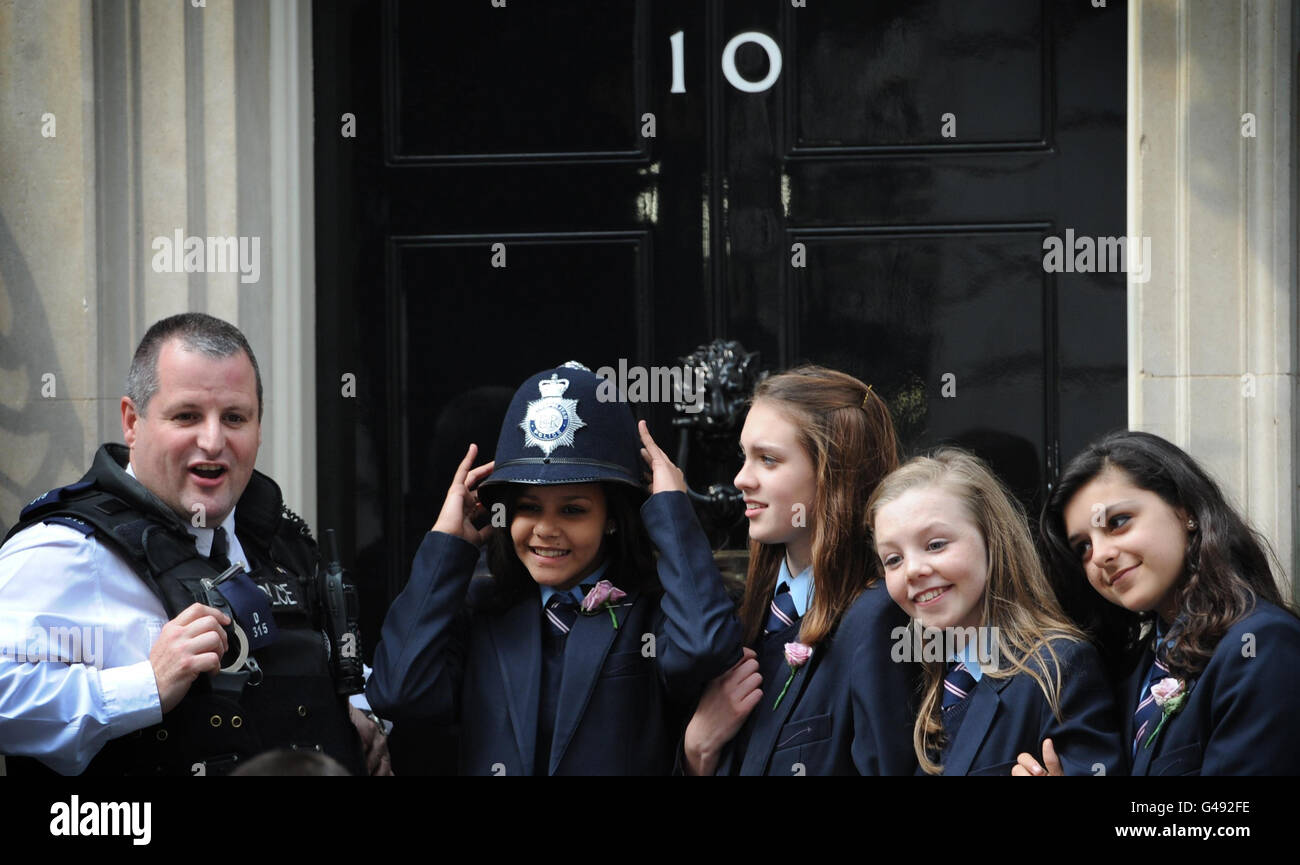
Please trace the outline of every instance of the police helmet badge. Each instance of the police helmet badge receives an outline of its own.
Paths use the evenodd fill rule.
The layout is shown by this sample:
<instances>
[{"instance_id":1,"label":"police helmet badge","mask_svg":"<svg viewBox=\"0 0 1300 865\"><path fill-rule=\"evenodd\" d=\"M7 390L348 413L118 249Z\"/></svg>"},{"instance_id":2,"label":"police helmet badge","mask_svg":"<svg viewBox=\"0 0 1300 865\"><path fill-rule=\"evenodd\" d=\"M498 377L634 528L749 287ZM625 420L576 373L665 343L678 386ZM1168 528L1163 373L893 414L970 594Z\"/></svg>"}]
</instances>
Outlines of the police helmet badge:
<instances>
[{"instance_id":1,"label":"police helmet badge","mask_svg":"<svg viewBox=\"0 0 1300 865\"><path fill-rule=\"evenodd\" d=\"M537 446L547 458L555 448L562 446L573 446L575 433L586 425L577 412L578 400L563 397L570 383L568 379L561 379L553 372L551 378L537 383L542 398L529 402L524 420L519 425L524 433L525 447Z\"/></svg>"}]
</instances>

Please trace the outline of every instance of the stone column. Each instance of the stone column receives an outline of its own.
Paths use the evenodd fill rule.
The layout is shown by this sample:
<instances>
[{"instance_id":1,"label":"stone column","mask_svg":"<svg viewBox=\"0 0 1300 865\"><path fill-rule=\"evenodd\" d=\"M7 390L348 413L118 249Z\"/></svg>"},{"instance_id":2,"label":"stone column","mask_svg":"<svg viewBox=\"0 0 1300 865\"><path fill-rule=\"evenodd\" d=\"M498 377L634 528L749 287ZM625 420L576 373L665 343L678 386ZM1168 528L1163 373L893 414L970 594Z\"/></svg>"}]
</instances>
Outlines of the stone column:
<instances>
[{"instance_id":1,"label":"stone column","mask_svg":"<svg viewBox=\"0 0 1300 865\"><path fill-rule=\"evenodd\" d=\"M315 514L314 247L310 2L303 0L270 4L174 0L0 0L0 243L0 489L0 528L11 526L23 504L47 488L77 479L100 442L121 440L119 402L132 351L151 322L177 312L196 309L233 321L245 331L258 357L268 398L258 467L281 482L287 503L312 522ZM154 266L159 238L172 242L178 230L182 237L232 237L258 241L257 281L246 281L238 271L179 272Z\"/></svg>"},{"instance_id":2,"label":"stone column","mask_svg":"<svg viewBox=\"0 0 1300 865\"><path fill-rule=\"evenodd\" d=\"M96 260L96 166L91 3L83 2L30 3L19 0L0 0L0 531L9 529L24 504L56 481L73 481L83 472L98 442L94 433L99 395Z\"/></svg>"},{"instance_id":3,"label":"stone column","mask_svg":"<svg viewBox=\"0 0 1300 865\"><path fill-rule=\"evenodd\" d=\"M1297 571L1297 423L1297 346L1295 93L1294 80L1296 9L1280 0L1238 3L1185 0L1131 0L1130 5L1129 138L1129 234L1151 237L1152 264L1149 282L1129 285L1130 425L1173 440L1203 463L1274 547L1283 568L1284 592L1290 594Z\"/></svg>"}]
</instances>

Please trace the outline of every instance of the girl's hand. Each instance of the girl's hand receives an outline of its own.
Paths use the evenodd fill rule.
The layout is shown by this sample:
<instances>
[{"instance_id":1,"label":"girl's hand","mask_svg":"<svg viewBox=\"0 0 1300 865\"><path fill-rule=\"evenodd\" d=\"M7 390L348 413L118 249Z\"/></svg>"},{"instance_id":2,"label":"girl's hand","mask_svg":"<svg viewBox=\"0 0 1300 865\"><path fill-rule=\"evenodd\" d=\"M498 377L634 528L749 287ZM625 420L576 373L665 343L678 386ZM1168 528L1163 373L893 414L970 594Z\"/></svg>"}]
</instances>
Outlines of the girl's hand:
<instances>
[{"instance_id":1,"label":"girl's hand","mask_svg":"<svg viewBox=\"0 0 1300 865\"><path fill-rule=\"evenodd\" d=\"M707 686L689 723L684 737L685 769L688 775L712 775L716 770L720 751L739 731L746 718L761 701L762 692L759 688L761 682L755 650L744 648L742 660Z\"/></svg>"},{"instance_id":2,"label":"girl's hand","mask_svg":"<svg viewBox=\"0 0 1300 865\"><path fill-rule=\"evenodd\" d=\"M643 420L638 422L638 428L643 445L641 456L649 466L652 473L651 494L674 490L686 493L687 489L682 470L675 466L650 435L646 422Z\"/></svg>"},{"instance_id":3,"label":"girl's hand","mask_svg":"<svg viewBox=\"0 0 1300 865\"><path fill-rule=\"evenodd\" d=\"M1061 776L1065 774L1059 759L1056 754L1051 738L1043 740L1042 751L1043 759L1041 765L1030 753L1021 753L1018 758L1018 763L1011 771L1012 776Z\"/></svg>"},{"instance_id":4,"label":"girl's hand","mask_svg":"<svg viewBox=\"0 0 1300 865\"><path fill-rule=\"evenodd\" d=\"M476 468L470 469L477 452L477 444L471 444L465 457L458 467L440 513L431 529L461 538L480 547L492 533L494 528L490 522L481 529L475 527L473 519L482 518L485 512L484 505L480 502L476 489L479 483L491 473L494 467L494 460Z\"/></svg>"}]
</instances>

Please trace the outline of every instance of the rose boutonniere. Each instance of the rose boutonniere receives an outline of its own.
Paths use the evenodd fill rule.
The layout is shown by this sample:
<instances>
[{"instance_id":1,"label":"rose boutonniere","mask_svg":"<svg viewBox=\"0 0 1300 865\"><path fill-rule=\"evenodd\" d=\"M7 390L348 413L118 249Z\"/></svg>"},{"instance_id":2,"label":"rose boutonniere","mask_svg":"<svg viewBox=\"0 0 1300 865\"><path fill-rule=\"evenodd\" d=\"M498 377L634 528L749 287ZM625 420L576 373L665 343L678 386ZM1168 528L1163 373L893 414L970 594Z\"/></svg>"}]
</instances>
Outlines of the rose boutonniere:
<instances>
[{"instance_id":1,"label":"rose boutonniere","mask_svg":"<svg viewBox=\"0 0 1300 865\"><path fill-rule=\"evenodd\" d=\"M785 644L784 649L786 661L790 668L790 674L774 704L774 710L778 707L798 671L808 662L814 651L813 647L797 642Z\"/></svg>"},{"instance_id":2,"label":"rose boutonniere","mask_svg":"<svg viewBox=\"0 0 1300 865\"><path fill-rule=\"evenodd\" d=\"M1186 702L1187 692L1185 684L1183 680L1171 677L1167 677L1152 685L1150 690L1157 705L1162 711L1161 719L1144 744L1144 748L1150 747L1160 731L1168 720L1182 710Z\"/></svg>"},{"instance_id":3,"label":"rose boutonniere","mask_svg":"<svg viewBox=\"0 0 1300 865\"><path fill-rule=\"evenodd\" d=\"M614 586L607 580L601 580L585 595L580 608L586 615L594 615L602 606L607 609L613 623L613 627L617 630L619 626L613 607L614 602L626 597L626 593Z\"/></svg>"}]
</instances>

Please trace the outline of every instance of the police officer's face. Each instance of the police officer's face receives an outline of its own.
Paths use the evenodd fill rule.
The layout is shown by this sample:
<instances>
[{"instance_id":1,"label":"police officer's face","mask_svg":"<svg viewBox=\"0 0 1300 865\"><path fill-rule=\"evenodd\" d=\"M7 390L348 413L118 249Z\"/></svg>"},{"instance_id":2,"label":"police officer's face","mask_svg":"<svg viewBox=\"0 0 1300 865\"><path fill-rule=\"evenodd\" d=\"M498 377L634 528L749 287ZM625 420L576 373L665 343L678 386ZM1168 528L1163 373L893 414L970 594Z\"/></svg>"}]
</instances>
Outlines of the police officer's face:
<instances>
[{"instance_id":1,"label":"police officer's face","mask_svg":"<svg viewBox=\"0 0 1300 865\"><path fill-rule=\"evenodd\" d=\"M241 496L251 476L261 439L254 369L243 351L224 358L213 358L184 348L175 338L162 346L157 363L159 386L142 415L127 396L122 399L123 436L131 452L131 465L139 481L191 524L215 528L224 520Z\"/></svg>"},{"instance_id":2,"label":"police officer's face","mask_svg":"<svg viewBox=\"0 0 1300 865\"><path fill-rule=\"evenodd\" d=\"M602 542L610 525L607 516L606 498L600 483L526 486L516 500L514 516L510 528L516 553L537 583L564 591L577 585L599 567L603 560Z\"/></svg>"}]
</instances>

